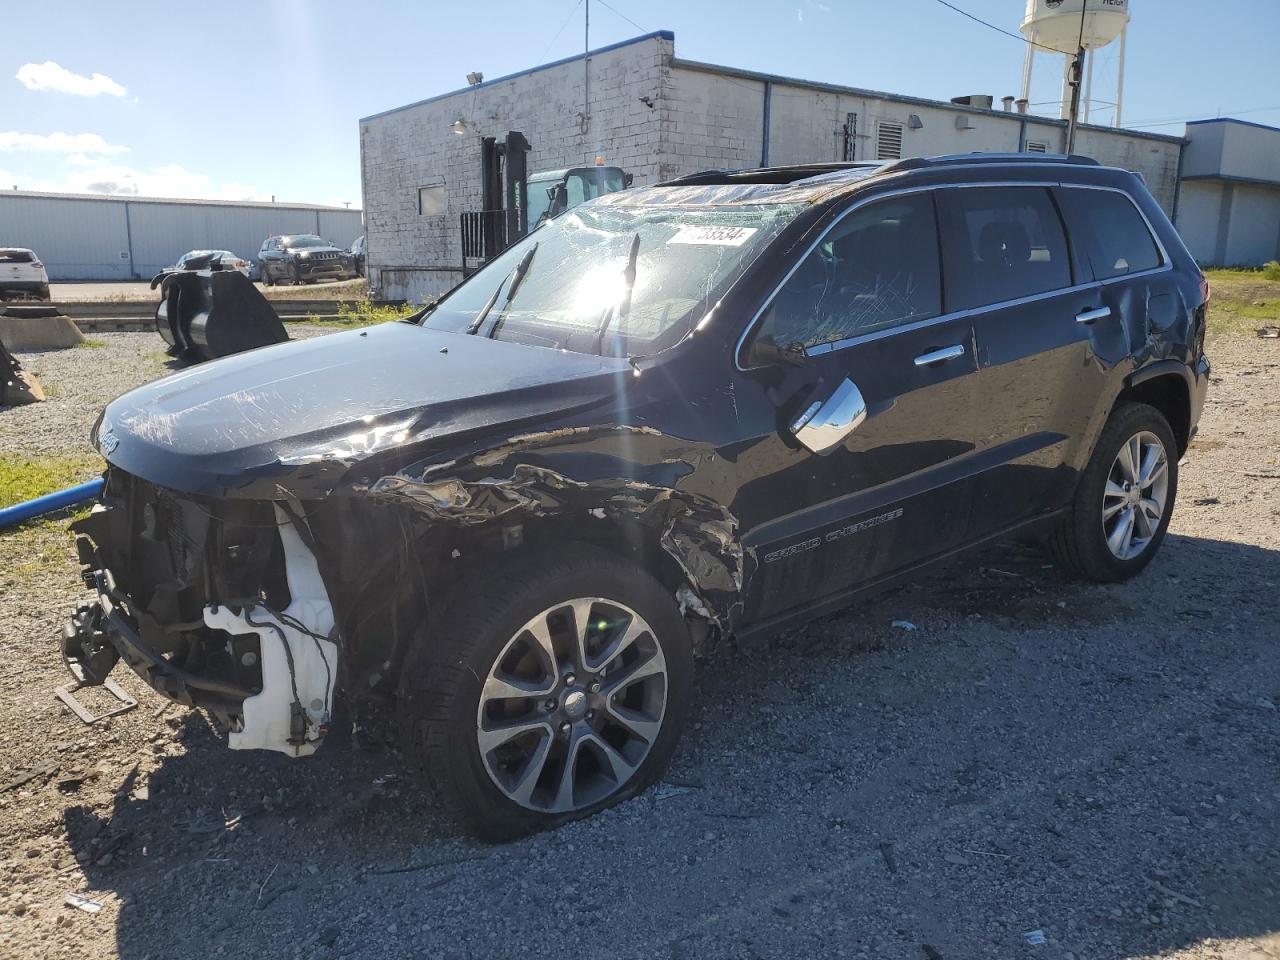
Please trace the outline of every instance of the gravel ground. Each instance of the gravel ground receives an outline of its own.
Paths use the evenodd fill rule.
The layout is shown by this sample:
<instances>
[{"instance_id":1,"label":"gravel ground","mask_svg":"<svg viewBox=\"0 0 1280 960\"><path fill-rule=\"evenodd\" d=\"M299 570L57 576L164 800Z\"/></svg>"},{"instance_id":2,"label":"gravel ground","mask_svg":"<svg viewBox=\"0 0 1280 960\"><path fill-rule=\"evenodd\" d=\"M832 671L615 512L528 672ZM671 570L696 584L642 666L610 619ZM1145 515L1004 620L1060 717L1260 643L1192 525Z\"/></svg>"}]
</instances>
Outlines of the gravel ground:
<instances>
[{"instance_id":1,"label":"gravel ground","mask_svg":"<svg viewBox=\"0 0 1280 960\"><path fill-rule=\"evenodd\" d=\"M1272 479L1280 449L1280 345L1237 338L1216 344L1210 401L1185 466L1169 540L1145 574L1124 587L1066 582L1033 548L1010 546L765 644L715 650L700 670L693 720L665 783L595 819L499 848L466 840L403 773L399 757L344 740L306 761L227 750L201 717L167 705L122 669L115 677L141 700L138 709L93 728L80 725L52 695L65 678L54 645L65 613L81 596L70 555L59 555L37 580L0 576L0 789L18 771L49 763L49 770L0 798L0 957L443 957L758 958L825 956L880 958L1280 958L1280 632L1275 615L1280 569L1280 480ZM50 403L0 417L0 450L57 453L57 437L83 437L103 399L161 371L154 335L114 334L97 350L21 356L56 391ZM103 904L95 915L62 904L69 891Z\"/></svg>"}]
</instances>

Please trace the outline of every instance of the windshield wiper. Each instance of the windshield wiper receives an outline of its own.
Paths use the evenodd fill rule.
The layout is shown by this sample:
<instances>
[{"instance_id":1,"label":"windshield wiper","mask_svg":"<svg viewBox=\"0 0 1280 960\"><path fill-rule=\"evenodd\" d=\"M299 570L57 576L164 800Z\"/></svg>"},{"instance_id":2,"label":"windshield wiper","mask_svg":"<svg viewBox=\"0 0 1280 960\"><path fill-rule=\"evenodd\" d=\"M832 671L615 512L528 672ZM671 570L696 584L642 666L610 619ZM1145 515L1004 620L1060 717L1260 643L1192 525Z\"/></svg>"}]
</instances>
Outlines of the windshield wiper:
<instances>
[{"instance_id":1,"label":"windshield wiper","mask_svg":"<svg viewBox=\"0 0 1280 960\"><path fill-rule=\"evenodd\" d=\"M641 235L637 232L633 237L626 267L623 272L625 287L622 298L615 311L613 306L606 308L594 336L593 349L598 355L602 355L604 336L615 315L620 319L624 319L629 312L637 271L636 267Z\"/></svg>"},{"instance_id":2,"label":"windshield wiper","mask_svg":"<svg viewBox=\"0 0 1280 960\"><path fill-rule=\"evenodd\" d=\"M502 292L503 288L510 282L510 289L504 307L504 311L511 301L529 266L539 244L535 243L517 265L511 274L501 282L469 326L466 333L472 335L476 334L495 305Z\"/></svg>"},{"instance_id":3,"label":"windshield wiper","mask_svg":"<svg viewBox=\"0 0 1280 960\"><path fill-rule=\"evenodd\" d=\"M527 274L539 244L534 243L518 264L513 272L505 301L501 311L491 327L487 336L493 340L503 323L514 298Z\"/></svg>"}]
</instances>

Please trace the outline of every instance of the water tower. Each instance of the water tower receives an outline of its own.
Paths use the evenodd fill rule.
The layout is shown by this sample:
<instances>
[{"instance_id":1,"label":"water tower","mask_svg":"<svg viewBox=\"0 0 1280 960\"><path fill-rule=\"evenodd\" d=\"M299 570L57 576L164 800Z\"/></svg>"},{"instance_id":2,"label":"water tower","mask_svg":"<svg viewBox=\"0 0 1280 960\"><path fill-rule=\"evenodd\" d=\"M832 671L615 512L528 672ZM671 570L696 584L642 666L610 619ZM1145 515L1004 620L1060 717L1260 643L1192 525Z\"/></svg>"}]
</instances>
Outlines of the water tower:
<instances>
[{"instance_id":1,"label":"water tower","mask_svg":"<svg viewBox=\"0 0 1280 960\"><path fill-rule=\"evenodd\" d=\"M1062 118L1068 118L1071 93L1069 82L1072 59L1080 46L1086 50L1086 76L1083 94L1083 120L1088 123L1091 104L1095 51L1119 39L1120 44L1114 106L1114 127L1121 125L1126 31L1129 20L1128 0L1027 0L1025 17L1019 29L1028 41L1024 66L1022 96L1029 100L1033 64L1036 51L1064 54L1061 113ZM1098 101L1109 106L1109 101Z\"/></svg>"}]
</instances>

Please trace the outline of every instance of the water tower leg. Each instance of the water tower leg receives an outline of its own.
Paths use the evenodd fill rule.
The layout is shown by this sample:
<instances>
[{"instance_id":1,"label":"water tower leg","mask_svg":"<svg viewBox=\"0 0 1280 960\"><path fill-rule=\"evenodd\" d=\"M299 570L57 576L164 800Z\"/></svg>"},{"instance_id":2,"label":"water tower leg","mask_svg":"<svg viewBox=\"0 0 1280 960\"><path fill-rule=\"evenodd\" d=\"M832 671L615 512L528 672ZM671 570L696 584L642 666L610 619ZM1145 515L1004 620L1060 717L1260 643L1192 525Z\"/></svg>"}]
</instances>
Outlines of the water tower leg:
<instances>
[{"instance_id":1,"label":"water tower leg","mask_svg":"<svg viewBox=\"0 0 1280 960\"><path fill-rule=\"evenodd\" d=\"M1021 98L1029 102L1030 98L1030 88L1032 76L1035 47L1031 42L1026 43L1026 51L1024 62Z\"/></svg>"},{"instance_id":2,"label":"water tower leg","mask_svg":"<svg viewBox=\"0 0 1280 960\"><path fill-rule=\"evenodd\" d=\"M1092 85L1095 55L1095 51L1091 48L1086 52L1087 62L1087 76L1085 86L1084 113L1084 121L1089 123L1090 115L1090 110L1092 95Z\"/></svg>"},{"instance_id":3,"label":"water tower leg","mask_svg":"<svg viewBox=\"0 0 1280 960\"><path fill-rule=\"evenodd\" d=\"M1114 126L1118 128L1122 125L1122 113L1124 80L1127 25L1122 29L1119 39L1120 45L1119 49L1116 100L1114 115Z\"/></svg>"}]
</instances>

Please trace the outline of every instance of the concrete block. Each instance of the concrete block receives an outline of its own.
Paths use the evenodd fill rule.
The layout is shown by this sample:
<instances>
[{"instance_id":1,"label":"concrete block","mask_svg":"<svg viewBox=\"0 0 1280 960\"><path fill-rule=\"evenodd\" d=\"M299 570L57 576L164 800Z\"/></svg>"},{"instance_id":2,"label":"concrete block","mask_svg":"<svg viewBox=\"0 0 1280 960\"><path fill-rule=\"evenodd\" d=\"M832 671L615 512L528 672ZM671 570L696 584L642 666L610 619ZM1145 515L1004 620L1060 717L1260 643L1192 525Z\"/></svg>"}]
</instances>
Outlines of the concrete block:
<instances>
[{"instance_id":1,"label":"concrete block","mask_svg":"<svg viewBox=\"0 0 1280 960\"><path fill-rule=\"evenodd\" d=\"M84 341L84 337L71 319L62 315L37 317L31 316L6 316L0 316L0 340L11 350L17 351L68 348Z\"/></svg>"}]
</instances>

